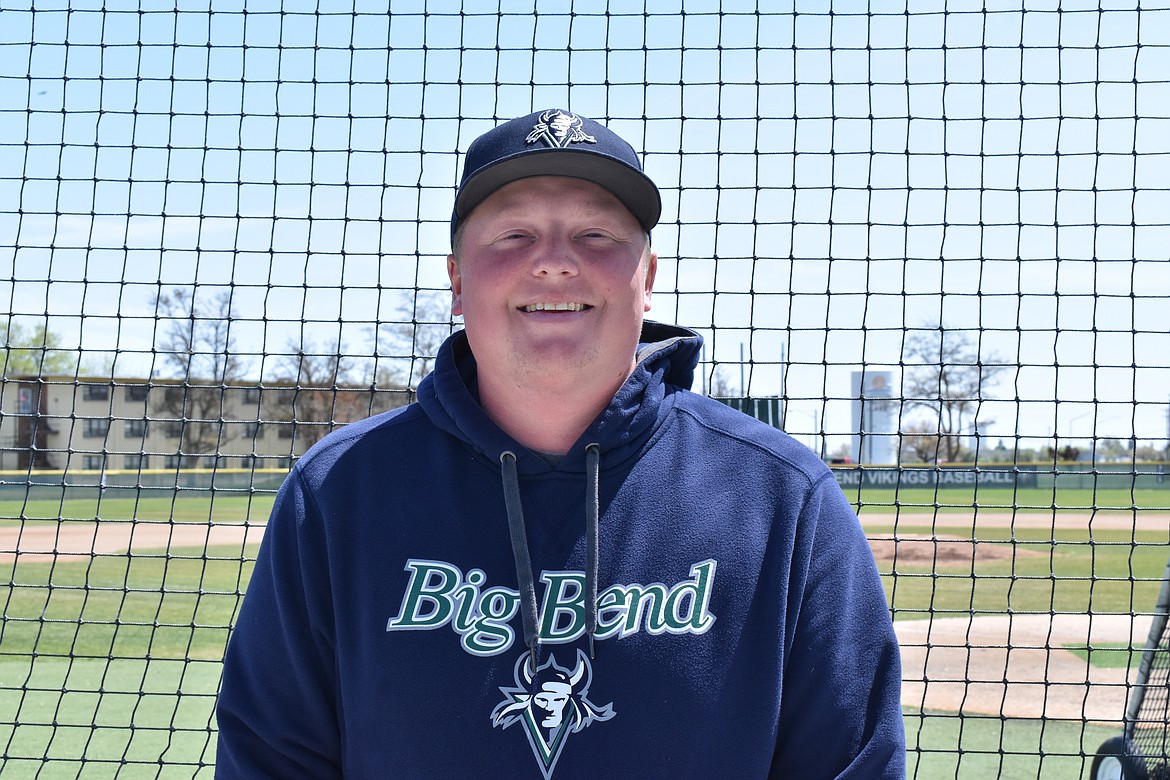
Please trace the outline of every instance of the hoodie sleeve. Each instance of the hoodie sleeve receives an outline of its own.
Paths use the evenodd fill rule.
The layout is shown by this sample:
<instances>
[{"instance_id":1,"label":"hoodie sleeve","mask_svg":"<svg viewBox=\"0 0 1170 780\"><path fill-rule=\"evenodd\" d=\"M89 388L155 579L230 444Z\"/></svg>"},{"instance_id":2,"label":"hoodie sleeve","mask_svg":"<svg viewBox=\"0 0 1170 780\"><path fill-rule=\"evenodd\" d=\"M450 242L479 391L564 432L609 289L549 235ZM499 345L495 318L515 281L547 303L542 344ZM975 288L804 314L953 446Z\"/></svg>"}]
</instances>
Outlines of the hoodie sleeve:
<instances>
[{"instance_id":1,"label":"hoodie sleeve","mask_svg":"<svg viewBox=\"0 0 1170 780\"><path fill-rule=\"evenodd\" d=\"M792 562L792 589L788 595L788 631L785 641L783 701L771 777L832 778L903 778L905 771L905 735L900 702L901 674L900 653L877 567L859 521L831 475L820 480L801 516Z\"/></svg>"},{"instance_id":2,"label":"hoodie sleeve","mask_svg":"<svg viewBox=\"0 0 1170 780\"><path fill-rule=\"evenodd\" d=\"M337 712L332 599L326 560L327 545L320 519L300 478L300 470L294 469L278 494L244 601L226 652L217 713L219 731L216 778L325 778L341 776L340 729Z\"/></svg>"}]
</instances>

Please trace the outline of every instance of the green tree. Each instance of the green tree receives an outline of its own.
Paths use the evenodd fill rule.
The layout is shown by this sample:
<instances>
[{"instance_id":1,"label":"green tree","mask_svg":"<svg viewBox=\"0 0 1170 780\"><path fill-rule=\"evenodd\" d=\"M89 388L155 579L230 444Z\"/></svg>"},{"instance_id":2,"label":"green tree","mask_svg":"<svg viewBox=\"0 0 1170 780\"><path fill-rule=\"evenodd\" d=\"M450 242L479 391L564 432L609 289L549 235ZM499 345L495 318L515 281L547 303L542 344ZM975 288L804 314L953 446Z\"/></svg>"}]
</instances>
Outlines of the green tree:
<instances>
[{"instance_id":1,"label":"green tree","mask_svg":"<svg viewBox=\"0 0 1170 780\"><path fill-rule=\"evenodd\" d=\"M60 336L48 329L44 322L28 328L16 319L0 325L0 358L3 377L67 375L75 374L78 366L78 356L74 351L63 348Z\"/></svg>"}]
</instances>

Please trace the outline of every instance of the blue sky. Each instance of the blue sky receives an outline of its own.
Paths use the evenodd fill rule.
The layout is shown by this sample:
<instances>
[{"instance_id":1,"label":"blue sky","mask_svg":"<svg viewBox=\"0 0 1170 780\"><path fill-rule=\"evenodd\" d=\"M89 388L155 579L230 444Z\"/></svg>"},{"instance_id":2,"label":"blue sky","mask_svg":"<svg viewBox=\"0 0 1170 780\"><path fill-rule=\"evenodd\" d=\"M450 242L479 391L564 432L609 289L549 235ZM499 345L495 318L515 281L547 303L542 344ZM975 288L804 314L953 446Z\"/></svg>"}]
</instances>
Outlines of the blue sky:
<instances>
[{"instance_id":1,"label":"blue sky","mask_svg":"<svg viewBox=\"0 0 1170 780\"><path fill-rule=\"evenodd\" d=\"M6 3L0 43L0 292L16 316L44 319L74 348L117 352L116 373L149 372L155 322L150 301L159 288L190 284L231 291L247 340L277 354L300 332L367 350L371 324L393 318L403 289L444 287L448 216L462 148L497 120L555 105L606 121L645 153L646 169L664 191L664 222L653 235L662 260L652 317L700 328L709 336L707 358L730 364L750 356L749 391L778 394L785 369L791 429L811 431L814 417L834 432L848 429L849 373L859 368L896 366L906 331L938 320L979 337L985 351L1014 366L985 410L993 435L1165 437L1170 396L1170 344L1165 312L1170 290L1170 2L881 2L869 16L852 3L759 3L655 2L611 12L603 2L502 2L479 14L443 1L337 4L250 2L165 5L63 1ZM737 387L738 364L725 375Z\"/></svg>"}]
</instances>

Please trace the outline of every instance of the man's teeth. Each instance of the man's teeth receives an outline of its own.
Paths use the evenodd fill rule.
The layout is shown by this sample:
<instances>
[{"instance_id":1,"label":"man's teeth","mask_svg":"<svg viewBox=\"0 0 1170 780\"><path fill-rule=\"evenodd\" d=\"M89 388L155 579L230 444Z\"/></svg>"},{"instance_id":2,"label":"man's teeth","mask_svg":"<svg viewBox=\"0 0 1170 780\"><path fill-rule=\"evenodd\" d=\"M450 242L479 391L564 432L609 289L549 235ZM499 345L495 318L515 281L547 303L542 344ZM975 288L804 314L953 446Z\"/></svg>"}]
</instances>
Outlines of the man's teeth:
<instances>
[{"instance_id":1,"label":"man's teeth","mask_svg":"<svg viewBox=\"0 0 1170 780\"><path fill-rule=\"evenodd\" d=\"M587 307L583 304L579 303L539 303L524 307L524 311L528 312L545 311L582 311Z\"/></svg>"}]
</instances>

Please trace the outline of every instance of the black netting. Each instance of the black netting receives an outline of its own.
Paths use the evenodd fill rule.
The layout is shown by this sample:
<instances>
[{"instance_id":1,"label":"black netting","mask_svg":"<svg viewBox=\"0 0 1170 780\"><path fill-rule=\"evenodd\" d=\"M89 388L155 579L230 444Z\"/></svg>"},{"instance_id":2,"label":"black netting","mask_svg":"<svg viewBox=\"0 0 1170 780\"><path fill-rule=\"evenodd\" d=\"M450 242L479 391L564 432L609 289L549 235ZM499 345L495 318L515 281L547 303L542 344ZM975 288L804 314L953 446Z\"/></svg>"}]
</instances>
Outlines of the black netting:
<instances>
[{"instance_id":1,"label":"black netting","mask_svg":"<svg viewBox=\"0 0 1170 780\"><path fill-rule=\"evenodd\" d=\"M392 9L302 2L196 5L23 0L0 11L0 285L3 376L0 386L0 770L5 776L212 775L219 663L275 492L292 461L333 428L408 402L452 323L445 267L453 186L468 142L498 121L556 105L610 124L638 148L666 203L652 240L661 257L651 317L697 328L707 340L696 388L785 429L830 462L870 533L903 645L911 777L1080 777L1101 741L1119 733L1167 559L1170 426L1170 6L1165 2L825 4L676 1L668 4L395 2ZM1139 743L1166 742L1165 662L1151 674Z\"/></svg>"}]
</instances>

